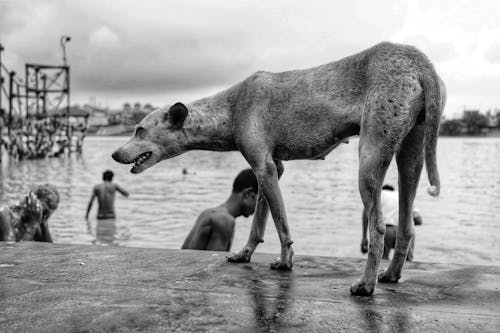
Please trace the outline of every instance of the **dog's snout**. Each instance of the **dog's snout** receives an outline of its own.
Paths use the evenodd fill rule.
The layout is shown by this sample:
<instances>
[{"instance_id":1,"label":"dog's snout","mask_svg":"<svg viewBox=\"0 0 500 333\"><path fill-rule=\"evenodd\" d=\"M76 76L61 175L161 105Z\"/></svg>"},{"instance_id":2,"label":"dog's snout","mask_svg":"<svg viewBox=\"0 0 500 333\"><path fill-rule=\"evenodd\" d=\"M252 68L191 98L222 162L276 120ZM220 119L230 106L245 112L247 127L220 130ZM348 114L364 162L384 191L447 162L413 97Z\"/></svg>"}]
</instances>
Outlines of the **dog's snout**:
<instances>
[{"instance_id":1,"label":"dog's snout","mask_svg":"<svg viewBox=\"0 0 500 333\"><path fill-rule=\"evenodd\" d=\"M121 152L121 151L122 150L118 149L111 155L112 157L116 162L123 163L123 158Z\"/></svg>"}]
</instances>

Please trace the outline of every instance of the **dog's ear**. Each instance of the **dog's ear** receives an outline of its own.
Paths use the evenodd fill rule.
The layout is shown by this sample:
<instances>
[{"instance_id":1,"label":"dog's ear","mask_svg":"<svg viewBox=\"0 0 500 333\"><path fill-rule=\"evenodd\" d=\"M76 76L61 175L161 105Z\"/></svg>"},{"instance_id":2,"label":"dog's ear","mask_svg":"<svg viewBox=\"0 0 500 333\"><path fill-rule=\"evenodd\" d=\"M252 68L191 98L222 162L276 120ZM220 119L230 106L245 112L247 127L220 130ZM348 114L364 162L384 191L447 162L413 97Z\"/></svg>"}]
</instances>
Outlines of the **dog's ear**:
<instances>
[{"instance_id":1,"label":"dog's ear","mask_svg":"<svg viewBox=\"0 0 500 333\"><path fill-rule=\"evenodd\" d=\"M173 125L174 128L181 128L188 114L188 110L186 106L183 104L179 102L178 102L171 106L168 112L168 118L169 122Z\"/></svg>"}]
</instances>

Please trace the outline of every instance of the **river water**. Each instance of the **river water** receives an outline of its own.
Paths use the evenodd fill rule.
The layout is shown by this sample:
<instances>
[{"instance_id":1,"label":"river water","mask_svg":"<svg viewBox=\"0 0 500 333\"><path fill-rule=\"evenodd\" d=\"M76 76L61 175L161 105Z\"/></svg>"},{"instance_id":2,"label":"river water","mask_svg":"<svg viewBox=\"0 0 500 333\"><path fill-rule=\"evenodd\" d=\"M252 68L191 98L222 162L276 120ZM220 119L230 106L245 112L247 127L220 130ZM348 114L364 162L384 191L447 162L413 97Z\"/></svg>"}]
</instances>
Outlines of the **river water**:
<instances>
[{"instance_id":1,"label":"river water","mask_svg":"<svg viewBox=\"0 0 500 333\"><path fill-rule=\"evenodd\" d=\"M109 156L127 138L92 137L86 139L83 154L79 156L13 163L4 162L0 169L0 201L2 205L15 201L34 184L49 182L58 186L61 196L60 206L49 221L55 242L62 243L113 245L137 247L179 248L200 212L204 209L222 203L230 193L232 182L238 172L248 165L238 152L221 153L194 151L161 163L139 175L130 175L129 166L117 164ZM442 190L439 198L431 198L426 192L429 183L424 169L417 195L416 204L423 216L423 225L416 228L415 261L450 262L473 264L500 265L500 138L440 138L438 148L438 165L441 177ZM280 182L293 239L295 253L330 256L362 257L359 248L361 233L361 203L357 183L357 137L348 144L339 146L323 161L285 161L285 173ZM97 223L94 217L87 225L84 217L92 186L100 182L102 173L106 168L115 171L115 181L131 193L129 198L117 196L116 207L118 217L116 221ZM252 219L240 217L237 221L232 251L238 250L246 243ZM264 242L256 251L278 253L280 246L273 222L269 218ZM386 183L397 184L397 169L393 161L386 177ZM188 174L182 175L182 168L187 168ZM91 215L96 216L95 204Z\"/></svg>"}]
</instances>

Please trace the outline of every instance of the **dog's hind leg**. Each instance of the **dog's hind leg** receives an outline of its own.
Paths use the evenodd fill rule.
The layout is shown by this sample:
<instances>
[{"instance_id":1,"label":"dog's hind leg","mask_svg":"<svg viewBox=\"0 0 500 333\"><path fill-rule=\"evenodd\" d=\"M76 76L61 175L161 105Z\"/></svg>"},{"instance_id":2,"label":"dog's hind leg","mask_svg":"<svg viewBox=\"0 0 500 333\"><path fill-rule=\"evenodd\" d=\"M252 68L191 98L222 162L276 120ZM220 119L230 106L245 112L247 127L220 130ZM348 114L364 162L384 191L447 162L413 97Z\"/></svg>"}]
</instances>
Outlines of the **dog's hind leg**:
<instances>
[{"instance_id":1,"label":"dog's hind leg","mask_svg":"<svg viewBox=\"0 0 500 333\"><path fill-rule=\"evenodd\" d=\"M269 207L261 187L259 187L258 200L257 198L256 210L254 216L248 241L244 248L237 253L232 254L227 257L227 260L231 262L249 262L253 253L258 245L260 243L264 242L264 234L269 211ZM278 174L278 180L282 176L284 169L282 162L278 160L274 160Z\"/></svg>"},{"instance_id":2,"label":"dog's hind leg","mask_svg":"<svg viewBox=\"0 0 500 333\"><path fill-rule=\"evenodd\" d=\"M403 266L408 253L410 244L414 236L414 226L412 214L413 208L413 204L424 160L423 154L425 129L423 125L415 125L405 138L402 143L399 150L396 154L399 176L399 224L397 234L396 244L393 257L388 269L379 275L379 282L396 283L400 278Z\"/></svg>"},{"instance_id":3,"label":"dog's hind leg","mask_svg":"<svg viewBox=\"0 0 500 333\"><path fill-rule=\"evenodd\" d=\"M383 130L371 125L364 119L365 126L361 131L359 147L359 189L364 206L368 216L370 243L367 261L363 277L351 286L351 293L354 295L371 295L375 289L380 261L383 254L384 246L384 236L386 227L383 219L381 207L381 190L387 169L391 161L393 154L392 140L388 137L380 136L377 130Z\"/></svg>"}]
</instances>

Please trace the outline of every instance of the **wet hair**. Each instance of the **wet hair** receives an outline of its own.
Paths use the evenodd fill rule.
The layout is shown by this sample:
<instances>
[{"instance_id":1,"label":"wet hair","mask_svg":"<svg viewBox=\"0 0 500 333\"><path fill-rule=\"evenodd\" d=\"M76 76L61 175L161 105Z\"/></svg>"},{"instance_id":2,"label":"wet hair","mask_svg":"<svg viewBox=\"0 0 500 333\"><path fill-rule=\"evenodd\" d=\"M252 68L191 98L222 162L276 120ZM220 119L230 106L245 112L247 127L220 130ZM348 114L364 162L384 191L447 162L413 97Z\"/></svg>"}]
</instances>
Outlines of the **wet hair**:
<instances>
[{"instance_id":1,"label":"wet hair","mask_svg":"<svg viewBox=\"0 0 500 333\"><path fill-rule=\"evenodd\" d=\"M386 185L383 185L382 189L385 190L393 191L395 190L393 186L388 184L384 184Z\"/></svg>"},{"instance_id":2,"label":"wet hair","mask_svg":"<svg viewBox=\"0 0 500 333\"><path fill-rule=\"evenodd\" d=\"M60 197L58 191L56 187L50 184L48 184L38 185L34 192L38 199L47 205L48 208L53 211L53 210L57 209L59 202Z\"/></svg>"},{"instance_id":3,"label":"wet hair","mask_svg":"<svg viewBox=\"0 0 500 333\"><path fill-rule=\"evenodd\" d=\"M233 186L233 193L240 192L245 189L251 187L254 192L258 194L258 183L255 175L252 169L245 169L238 174L234 181Z\"/></svg>"},{"instance_id":4,"label":"wet hair","mask_svg":"<svg viewBox=\"0 0 500 333\"><path fill-rule=\"evenodd\" d=\"M111 170L107 170L103 173L103 177L102 177L104 181L112 181L114 174Z\"/></svg>"}]
</instances>

